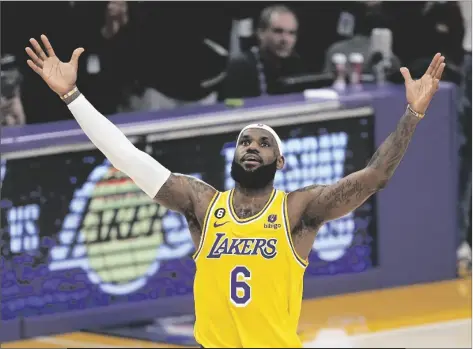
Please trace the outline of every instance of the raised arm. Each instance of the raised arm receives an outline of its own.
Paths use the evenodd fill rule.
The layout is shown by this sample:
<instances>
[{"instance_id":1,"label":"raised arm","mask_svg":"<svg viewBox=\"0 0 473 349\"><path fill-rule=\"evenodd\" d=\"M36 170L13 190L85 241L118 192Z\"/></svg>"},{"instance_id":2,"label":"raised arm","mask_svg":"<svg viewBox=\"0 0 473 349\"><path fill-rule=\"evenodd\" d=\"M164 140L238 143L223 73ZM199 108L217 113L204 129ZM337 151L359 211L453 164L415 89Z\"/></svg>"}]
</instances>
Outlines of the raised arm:
<instances>
[{"instance_id":1,"label":"raised arm","mask_svg":"<svg viewBox=\"0 0 473 349\"><path fill-rule=\"evenodd\" d=\"M216 191L214 188L195 178L189 176L174 174L146 153L136 148L118 128L92 106L76 87L78 59L84 50L80 48L73 52L70 62L64 63L57 58L51 45L46 36L42 35L41 39L45 47L47 55L37 41L32 38L30 41L35 51L28 47L26 51L30 58L27 63L35 72L39 74L52 90L58 94L65 103L87 136L117 169L129 176L147 195L166 207L197 219L201 224L207 207Z\"/></svg>"},{"instance_id":2,"label":"raised arm","mask_svg":"<svg viewBox=\"0 0 473 349\"><path fill-rule=\"evenodd\" d=\"M289 195L289 202L301 202L300 210L302 219L305 224L314 227L318 227L324 222L344 216L364 203L372 194L385 187L400 162L406 151L417 125L422 118L431 100L438 88L445 65L443 56L436 54L428 69L421 79L413 81L407 68L401 68L401 72L405 80L406 94L408 106L395 131L389 135L375 153L367 166L363 169L349 175L332 185L315 185L303 188Z\"/></svg>"}]
</instances>

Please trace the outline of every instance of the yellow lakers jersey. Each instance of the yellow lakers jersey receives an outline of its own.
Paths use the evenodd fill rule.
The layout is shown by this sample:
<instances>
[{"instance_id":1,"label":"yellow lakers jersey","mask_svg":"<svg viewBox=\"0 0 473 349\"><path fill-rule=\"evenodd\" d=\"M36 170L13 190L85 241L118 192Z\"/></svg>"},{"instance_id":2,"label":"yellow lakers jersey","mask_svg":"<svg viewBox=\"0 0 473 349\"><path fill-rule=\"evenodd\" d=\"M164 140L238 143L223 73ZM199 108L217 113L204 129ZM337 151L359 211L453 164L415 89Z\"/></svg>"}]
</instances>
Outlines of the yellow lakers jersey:
<instances>
[{"instance_id":1,"label":"yellow lakers jersey","mask_svg":"<svg viewBox=\"0 0 473 349\"><path fill-rule=\"evenodd\" d=\"M239 219L233 209L233 190L215 194L206 214L200 245L194 255L196 266L196 274L194 284L194 291L196 318L194 333L197 342L206 348L267 348L302 347L297 331L302 299L303 277L307 262L298 256L293 246L287 214L286 193L275 189L262 211L250 218Z\"/></svg>"}]
</instances>

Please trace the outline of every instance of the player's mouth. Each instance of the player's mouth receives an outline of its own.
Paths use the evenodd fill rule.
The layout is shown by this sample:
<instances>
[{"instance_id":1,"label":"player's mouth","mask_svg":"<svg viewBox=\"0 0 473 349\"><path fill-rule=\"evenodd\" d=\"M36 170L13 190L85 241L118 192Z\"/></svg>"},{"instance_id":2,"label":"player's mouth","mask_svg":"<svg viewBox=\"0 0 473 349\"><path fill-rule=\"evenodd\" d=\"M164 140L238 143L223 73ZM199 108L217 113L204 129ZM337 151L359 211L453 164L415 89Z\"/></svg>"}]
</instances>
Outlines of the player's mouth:
<instances>
[{"instance_id":1,"label":"player's mouth","mask_svg":"<svg viewBox=\"0 0 473 349\"><path fill-rule=\"evenodd\" d=\"M261 164L262 162L262 160L258 157L255 155L247 155L242 158L242 162L244 165L251 166L257 166Z\"/></svg>"}]
</instances>

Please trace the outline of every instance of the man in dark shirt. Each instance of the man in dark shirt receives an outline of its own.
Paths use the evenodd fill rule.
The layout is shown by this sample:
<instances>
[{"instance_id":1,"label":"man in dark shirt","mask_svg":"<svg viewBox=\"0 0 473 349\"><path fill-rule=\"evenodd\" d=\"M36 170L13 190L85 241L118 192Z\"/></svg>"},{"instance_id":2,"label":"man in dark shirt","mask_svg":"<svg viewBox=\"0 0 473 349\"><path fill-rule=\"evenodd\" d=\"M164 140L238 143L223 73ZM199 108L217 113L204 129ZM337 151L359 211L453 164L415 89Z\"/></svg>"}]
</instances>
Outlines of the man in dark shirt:
<instances>
[{"instance_id":1,"label":"man in dark shirt","mask_svg":"<svg viewBox=\"0 0 473 349\"><path fill-rule=\"evenodd\" d=\"M265 8L261 13L256 34L259 43L258 47L254 47L249 51L230 59L219 99L234 98L254 97L262 95L283 93L283 88L280 79L284 77L301 74L305 71L298 55L293 51L297 40L298 22L295 13L286 6L275 5Z\"/></svg>"}]
</instances>

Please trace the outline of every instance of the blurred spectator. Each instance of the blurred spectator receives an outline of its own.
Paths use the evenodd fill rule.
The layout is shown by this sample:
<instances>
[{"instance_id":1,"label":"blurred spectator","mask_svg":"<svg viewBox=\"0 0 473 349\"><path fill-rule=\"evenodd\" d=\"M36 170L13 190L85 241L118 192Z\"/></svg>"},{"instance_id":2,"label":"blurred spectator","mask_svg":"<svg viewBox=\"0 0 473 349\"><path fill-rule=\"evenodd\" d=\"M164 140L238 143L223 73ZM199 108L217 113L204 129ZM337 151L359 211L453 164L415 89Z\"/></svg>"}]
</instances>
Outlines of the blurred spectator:
<instances>
[{"instance_id":1,"label":"blurred spectator","mask_svg":"<svg viewBox=\"0 0 473 349\"><path fill-rule=\"evenodd\" d=\"M405 66L409 66L413 78L419 78L427 67L435 53L440 52L445 55L447 64L442 79L459 84L461 79L462 41L464 31L462 18L457 1L404 1L400 2L382 2L388 12L392 14L393 18L399 19L390 23L393 31L394 50Z\"/></svg>"},{"instance_id":2,"label":"blurred spectator","mask_svg":"<svg viewBox=\"0 0 473 349\"><path fill-rule=\"evenodd\" d=\"M386 27L393 30L394 51L413 72L424 70L434 52L438 50L446 54L448 63L445 79L460 83L462 54L461 43L463 27L457 2L397 2L365 1L343 2L296 2L292 10L280 4L261 9L265 3L249 2L243 6L233 3L208 6L189 5L184 8L171 2L127 2L123 1L91 2L68 1L64 2L28 2L26 8L18 2L2 2L2 30L2 53L11 53L20 60L19 69L24 77L21 87L15 91L20 95L28 123L53 121L72 118L65 106L23 62L24 48L30 37L43 33L48 34L60 59L69 59L71 53L78 45L85 48L79 67L79 88L102 113L109 114L124 111L162 109L192 104L210 104L215 102L218 90L220 99L232 97L239 98L286 92L282 83L284 77L300 75L309 71L331 70L331 55L334 51L351 52L355 50L365 54L365 71L369 70L371 56L369 36L373 27ZM260 19L253 34L252 17ZM396 74L399 63L395 57L392 69ZM232 26L238 33L236 41L230 33ZM4 108L12 110L13 104L3 102ZM335 44L328 50L329 45L342 38L350 38ZM303 30L299 29L299 22L304 23ZM37 100L41 100L41 108L37 107ZM324 66L323 52L327 52Z\"/></svg>"},{"instance_id":3,"label":"blurred spectator","mask_svg":"<svg viewBox=\"0 0 473 349\"><path fill-rule=\"evenodd\" d=\"M82 55L78 73L79 74L78 85L90 101L99 108L102 108L101 101L102 87L95 83L97 76L87 71L87 61L98 45L94 43L99 39L99 28L103 16L99 9L105 5L99 2L64 1L56 2L36 2L32 1L27 3L11 2L2 2L2 52L8 52L17 57L18 67L23 76L23 80L20 91L27 123L37 123L71 119L72 116L62 101L56 95L51 94L50 90L44 83L26 64L26 55L24 49L28 44L28 40L43 33L47 34L55 48L56 53L61 60L69 60L73 50L79 46L85 47L86 52ZM3 37L7 38L4 43Z\"/></svg>"},{"instance_id":4,"label":"blurred spectator","mask_svg":"<svg viewBox=\"0 0 473 349\"><path fill-rule=\"evenodd\" d=\"M90 73L97 74L97 82L106 93L100 93L102 112L110 114L118 112L135 110L131 104L134 97L143 94L143 85L136 68L140 63L140 45L145 44L140 41L140 26L142 19L140 3L121 1L108 1L103 11L103 19L100 27L96 34L98 39L97 46L93 55L89 56L87 62L83 62Z\"/></svg>"},{"instance_id":5,"label":"blurred spectator","mask_svg":"<svg viewBox=\"0 0 473 349\"><path fill-rule=\"evenodd\" d=\"M303 25L298 36L297 52L303 57L311 72L319 72L323 71L326 51L333 43L349 38L353 37L355 28L356 20L361 18L361 14L364 13L365 6L363 2L355 1L308 1L291 4L292 8L296 10L299 20Z\"/></svg>"},{"instance_id":6,"label":"blurred spectator","mask_svg":"<svg viewBox=\"0 0 473 349\"><path fill-rule=\"evenodd\" d=\"M110 1L107 5L105 16L105 22L101 29L102 36L106 39L110 39L117 35L120 30L124 27L128 25L129 21L128 4L126 1Z\"/></svg>"},{"instance_id":7,"label":"blurred spectator","mask_svg":"<svg viewBox=\"0 0 473 349\"><path fill-rule=\"evenodd\" d=\"M382 1L365 1L360 3L364 6L355 19L353 31L353 37L337 42L330 46L325 55L324 72L333 72L335 69L332 59L333 55L337 53L343 54L348 58L351 53L360 53L363 57L364 61L363 66L363 73L372 73L373 66L377 52L373 51L371 39L371 33L374 28L390 28L390 19L383 7ZM391 57L391 65L386 73L388 75L397 74L401 65L400 60L393 54ZM345 22L348 22L348 16Z\"/></svg>"},{"instance_id":8,"label":"blurred spectator","mask_svg":"<svg viewBox=\"0 0 473 349\"><path fill-rule=\"evenodd\" d=\"M294 49L297 40L298 26L298 21L294 12L284 5L275 5L266 8L262 11L257 28L258 46L246 52L231 58L228 64L222 89L220 99L231 98L256 97L261 95L281 93L282 86L279 79L288 76L301 74L305 72L304 66Z\"/></svg>"},{"instance_id":9,"label":"blurred spectator","mask_svg":"<svg viewBox=\"0 0 473 349\"><path fill-rule=\"evenodd\" d=\"M355 15L359 12L360 4L352 2L307 1L309 2L290 2L290 9L295 13L299 23L304 23L298 29L295 50L304 61L304 66L309 73L321 72L323 65L325 51L331 44L342 39L353 36L354 21ZM263 9L269 5L265 2L248 2L243 6L236 2L229 2L225 4L232 15L232 41L229 49L230 59L237 54L250 50L252 46L258 45L258 41L253 32L254 24L258 22Z\"/></svg>"},{"instance_id":10,"label":"blurred spectator","mask_svg":"<svg viewBox=\"0 0 473 349\"><path fill-rule=\"evenodd\" d=\"M467 260L471 271L471 211L472 189L471 185L472 181L471 175L472 145L472 135L471 131L472 125L472 63L471 55L472 41L472 18L471 13L473 4L469 1L458 1L460 7L465 30L464 31L462 46L464 53L463 62L461 87L459 95L460 99L459 108L459 124L461 144L459 155L460 161L459 192L459 223L460 237L458 253L458 259L463 261Z\"/></svg>"},{"instance_id":11,"label":"blurred spectator","mask_svg":"<svg viewBox=\"0 0 473 349\"><path fill-rule=\"evenodd\" d=\"M15 57L11 55L5 55L0 59L1 71L1 84L0 107L0 117L1 125L8 126L22 125L26 123L26 119L20 93L21 89L20 85L22 78L21 74L16 65Z\"/></svg>"},{"instance_id":12,"label":"blurred spectator","mask_svg":"<svg viewBox=\"0 0 473 349\"><path fill-rule=\"evenodd\" d=\"M227 48L230 35L231 19L222 5L215 3L204 7L197 3L190 3L183 7L179 3L167 2L142 2L144 18L140 24L142 33L139 64L135 68L135 73L140 75L145 87L142 95L133 97L133 108L144 110L168 109L191 104L214 104L217 99L216 89L222 79L228 52Z\"/></svg>"},{"instance_id":13,"label":"blurred spectator","mask_svg":"<svg viewBox=\"0 0 473 349\"><path fill-rule=\"evenodd\" d=\"M461 65L463 56L462 43L464 35L464 27L460 9L458 5L459 1L427 1L422 10L423 17L422 26L425 31L423 38L430 38L427 40L422 40L423 50L423 55L430 56L438 52L444 54L450 66L453 62L457 66Z\"/></svg>"}]
</instances>

